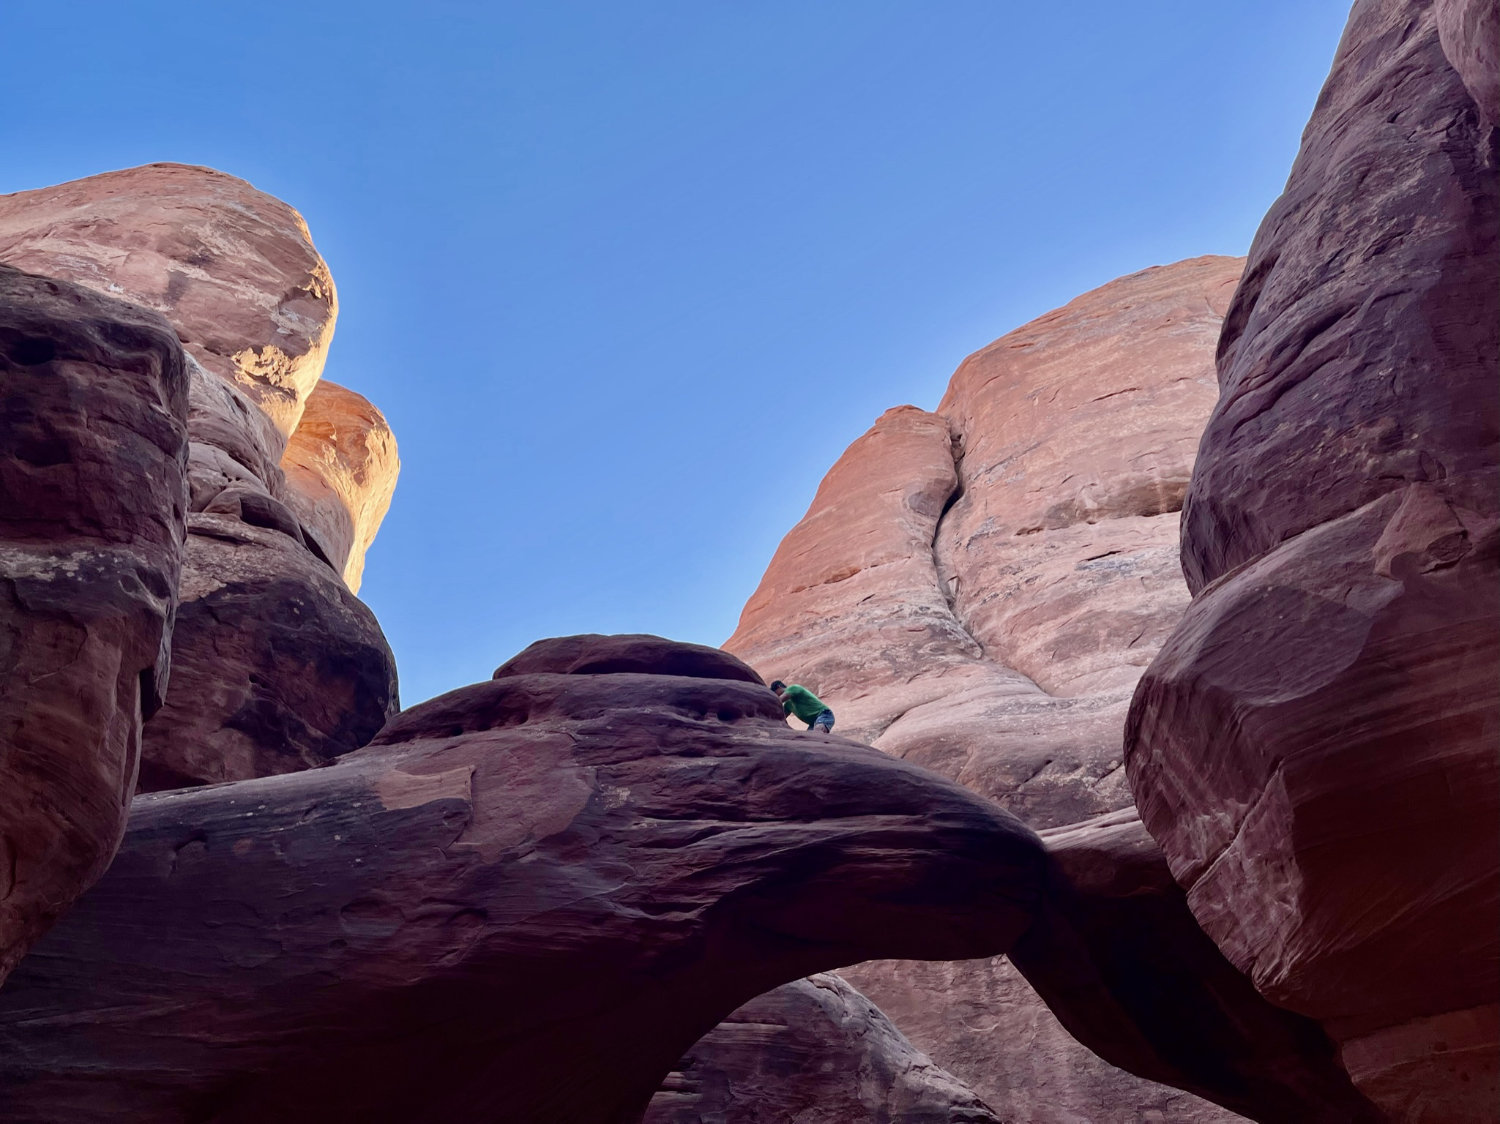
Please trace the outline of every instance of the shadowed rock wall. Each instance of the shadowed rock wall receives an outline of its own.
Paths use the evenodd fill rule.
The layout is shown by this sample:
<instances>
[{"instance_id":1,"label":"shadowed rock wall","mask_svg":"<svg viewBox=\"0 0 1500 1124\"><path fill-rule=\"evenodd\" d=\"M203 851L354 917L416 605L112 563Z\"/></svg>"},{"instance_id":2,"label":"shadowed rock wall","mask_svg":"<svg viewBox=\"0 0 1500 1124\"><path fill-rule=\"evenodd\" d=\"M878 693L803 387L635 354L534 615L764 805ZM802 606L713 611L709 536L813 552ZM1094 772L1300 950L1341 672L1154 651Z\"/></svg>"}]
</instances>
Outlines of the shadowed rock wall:
<instances>
[{"instance_id":1,"label":"shadowed rock wall","mask_svg":"<svg viewBox=\"0 0 1500 1124\"><path fill-rule=\"evenodd\" d=\"M169 325L157 315L77 286L0 266L0 623L0 981L34 940L106 867L120 839L141 759L141 722L159 708L169 684L169 648L183 558L188 379L183 352Z\"/></svg>"},{"instance_id":2,"label":"shadowed rock wall","mask_svg":"<svg viewBox=\"0 0 1500 1124\"><path fill-rule=\"evenodd\" d=\"M456 691L398 715L371 744L322 769L138 798L118 861L0 989L0 1115L8 1121L312 1121L332 1118L398 1122L447 1116L565 1124L635 1121L684 1049L752 996L811 973L870 956L974 956L1003 952L1032 920L1044 859L1038 838L1012 817L946 779L839 738L804 738L785 727L777 700L746 667L720 651L641 637L588 637L536 645L491 681Z\"/></svg>"},{"instance_id":3,"label":"shadowed rock wall","mask_svg":"<svg viewBox=\"0 0 1500 1124\"><path fill-rule=\"evenodd\" d=\"M1494 43L1469 39L1494 25L1494 6L1362 0L1356 6L1288 182L1257 235L1219 347L1220 400L1204 436L1183 516L1183 566L1196 597L1137 689L1127 733L1127 768L1142 814L1203 928L1271 1000L1325 1023L1359 1087L1399 1121L1488 1121L1500 1099L1500 496L1500 188L1494 120L1471 96L1493 78Z\"/></svg>"}]
</instances>

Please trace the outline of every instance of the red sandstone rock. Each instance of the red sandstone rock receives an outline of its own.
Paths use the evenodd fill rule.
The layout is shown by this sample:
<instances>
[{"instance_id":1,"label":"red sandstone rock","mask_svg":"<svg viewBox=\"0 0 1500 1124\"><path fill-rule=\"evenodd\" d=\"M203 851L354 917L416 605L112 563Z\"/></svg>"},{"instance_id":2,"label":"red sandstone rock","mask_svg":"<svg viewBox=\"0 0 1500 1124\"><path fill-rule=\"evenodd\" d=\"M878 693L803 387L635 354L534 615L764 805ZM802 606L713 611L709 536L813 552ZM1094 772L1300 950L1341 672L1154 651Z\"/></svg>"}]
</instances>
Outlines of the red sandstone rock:
<instances>
[{"instance_id":1,"label":"red sandstone rock","mask_svg":"<svg viewBox=\"0 0 1500 1124\"><path fill-rule=\"evenodd\" d=\"M906 406L887 412L830 470L804 519L785 537L727 646L769 678L805 683L835 708L838 731L954 778L1039 827L1068 824L1131 804L1121 764L1121 731L1133 681L1187 603L1177 561L1177 504L1185 490L1198 437L1215 397L1212 344L1242 262L1227 258L1201 258L1119 279L1010 334L964 361L937 415ZM969 1083L998 1111L1036 1120L1134 1121L1141 1111L1160 1110L1173 1120L1231 1120L1225 1111L1111 1069L1070 1039L1007 962L863 965L848 974L927 1054Z\"/></svg>"},{"instance_id":2,"label":"red sandstone rock","mask_svg":"<svg viewBox=\"0 0 1500 1124\"><path fill-rule=\"evenodd\" d=\"M1143 817L1161 842L1199 922L1272 1001L1320 1019L1349 1047L1375 1034L1388 1044L1372 1052L1374 1072L1351 1072L1398 1120L1481 1120L1494 1104L1495 1039L1473 1040L1489 1020L1469 1012L1494 1000L1500 803L1493 746L1500 731L1500 623L1495 576L1500 544L1495 517L1481 518L1436 487L1415 485L1299 536L1201 593L1139 689L1126 742ZM1391 1045L1396 1027L1417 1026L1416 1055ZM1430 1020L1450 1014L1466 1029L1450 1036L1429 1033ZM1448 1036L1465 1044L1457 1061L1432 1045ZM1381 1070L1411 1067L1406 1079L1391 1083Z\"/></svg>"},{"instance_id":3,"label":"red sandstone rock","mask_svg":"<svg viewBox=\"0 0 1500 1124\"><path fill-rule=\"evenodd\" d=\"M1384 1119L1349 1083L1330 1041L1317 1024L1268 1004L1199 929L1170 870L1131 809L1041 833L1054 861L1036 924L1004 958L954 963L875 962L841 970L840 974L878 995L882 1008L898 1011L912 1039L961 1044L972 1052L957 1058L969 1082L991 1088L1012 1119L1088 1121L1092 1124L1132 1124L1143 1119L1203 1120L1321 1121L1334 1124ZM1178 1090L1191 1090L1225 1109ZM969 1028L962 1039L953 1027Z\"/></svg>"},{"instance_id":4,"label":"red sandstone rock","mask_svg":"<svg viewBox=\"0 0 1500 1124\"><path fill-rule=\"evenodd\" d=\"M1221 400L1205 435L1183 516L1183 559L1197 596L1138 688L1127 733L1127 766L1141 811L1204 929L1271 1000L1326 1023L1358 1085L1396 1120L1491 1120L1500 1091L1500 768L1494 751L1500 731L1500 410L1495 391L1500 354L1500 181L1493 158L1496 136L1445 55L1431 5L1360 0L1282 196L1263 223L1226 322L1220 357Z\"/></svg>"},{"instance_id":5,"label":"red sandstone rock","mask_svg":"<svg viewBox=\"0 0 1500 1124\"><path fill-rule=\"evenodd\" d=\"M312 391L280 463L286 479L286 503L298 514L306 534L340 574L351 592L359 592L365 555L389 507L400 467L395 439L382 413L358 394L323 379Z\"/></svg>"},{"instance_id":6,"label":"red sandstone rock","mask_svg":"<svg viewBox=\"0 0 1500 1124\"><path fill-rule=\"evenodd\" d=\"M143 792L278 774L323 764L366 743L399 707L395 660L372 612L349 591L290 508L253 487L228 487L201 512L189 515L180 609L171 641L175 683L162 708L145 726L139 790Z\"/></svg>"},{"instance_id":7,"label":"red sandstone rock","mask_svg":"<svg viewBox=\"0 0 1500 1124\"><path fill-rule=\"evenodd\" d=\"M1122 278L1007 336L964 362L937 415L906 407L887 412L830 470L804 519L785 537L727 646L769 677L807 683L835 707L840 731L953 776L1041 826L1071 822L1129 803L1119 769L1119 728L1133 681L1186 602L1177 569L1174 509L1185 487L1199 430L1214 398L1211 342L1241 264L1234 258L1202 258Z\"/></svg>"},{"instance_id":8,"label":"red sandstone rock","mask_svg":"<svg viewBox=\"0 0 1500 1124\"><path fill-rule=\"evenodd\" d=\"M838 971L877 1004L919 1049L945 1051L947 1069L979 1093L1009 1120L1066 1124L1082 1120L1092 1124L1136 1124L1143 1120L1159 1120L1171 1124L1232 1124L1245 1118L1185 1091L1142 1078L1114 1066L1070 1034L1006 956L958 962L876 961Z\"/></svg>"},{"instance_id":9,"label":"red sandstone rock","mask_svg":"<svg viewBox=\"0 0 1500 1124\"><path fill-rule=\"evenodd\" d=\"M929 1021L937 1013L992 1029L978 1057L965 1059L968 1069L1009 1066L989 1081L1003 1087L1011 1118L1029 1120L1059 1118L1112 1124L1147 1119L1241 1119L1169 1087L1186 1089L1268 1124L1371 1122L1385 1119L1355 1090L1338 1062L1335 1047L1317 1023L1270 1005L1199 929L1164 860L1132 809L1042 833L1052 859L1038 919L1008 954L1077 1039L1033 1022L1023 1027L1025 1054L1011 1041L995 1044L1001 1024L1009 1035L1019 1022L993 1001L1001 995L1034 1013L1037 1001L1013 975L984 979L983 970L1002 961L943 964L859 965L840 973L858 978L870 972L888 993L935 979L945 968L955 989L946 1008L902 1002L929 1017L922 1030L942 1035ZM1074 1069L1079 1041L1121 1068L1165 1085L1155 1086L1097 1064ZM826 1033L833 1056L838 1057L838 1036ZM775 1104L771 1094L753 1087L754 1095ZM751 1102L748 1090L737 1103Z\"/></svg>"},{"instance_id":10,"label":"red sandstone rock","mask_svg":"<svg viewBox=\"0 0 1500 1124\"><path fill-rule=\"evenodd\" d=\"M694 1124L714 1120L751 1124L846 1124L853 1121L900 1121L904 1124L1000 1124L1000 1120L972 1091L917 1051L877 1008L836 975L822 974L779 987L745 1004L691 1048L653 1099L642 1124Z\"/></svg>"},{"instance_id":11,"label":"red sandstone rock","mask_svg":"<svg viewBox=\"0 0 1500 1124\"><path fill-rule=\"evenodd\" d=\"M309 429L299 438L295 432L319 378L336 319L336 295L328 272L298 212L241 180L204 167L157 163L0 198L0 257L38 272L67 278L163 312L179 333L190 357L190 511L208 511L226 489L259 491L311 518L315 548L358 585L362 554L389 501L396 466L393 441L379 413L349 392L334 388L321 395ZM287 490L280 463L292 437L287 466L301 487Z\"/></svg>"},{"instance_id":12,"label":"red sandstone rock","mask_svg":"<svg viewBox=\"0 0 1500 1124\"><path fill-rule=\"evenodd\" d=\"M373 615L327 566L301 547L294 518L280 524L251 510L234 519L228 514L201 513L188 516L189 533L173 647L174 681L163 708L146 725L140 792L273 775L318 766L367 743L399 708L394 659ZM242 498L247 505L263 498L252 492Z\"/></svg>"},{"instance_id":13,"label":"red sandstone rock","mask_svg":"<svg viewBox=\"0 0 1500 1124\"><path fill-rule=\"evenodd\" d=\"M1037 921L1011 951L1009 956L1071 1033L1114 1064L1144 1077L1189 1090L1266 1124L1382 1122L1385 1117L1356 1091L1338 1061L1336 1048L1317 1023L1272 1005L1221 954L1196 923L1164 859L1132 809L1043 834L1054 863Z\"/></svg>"},{"instance_id":14,"label":"red sandstone rock","mask_svg":"<svg viewBox=\"0 0 1500 1124\"><path fill-rule=\"evenodd\" d=\"M574 1124L636 1120L675 1061L700 1036L752 996L809 973L872 956L984 956L1004 950L1032 919L1044 857L1036 837L1011 817L948 781L841 738L789 731L776 698L741 667L732 679L566 669L615 667L642 651L642 638L595 638L529 650L525 670L443 696L397 716L373 743L324 769L138 798L123 850L107 875L18 969L0 995L0 1114L8 1121L279 1121L479 1118ZM704 667L723 655L689 647L667 664Z\"/></svg>"},{"instance_id":15,"label":"red sandstone rock","mask_svg":"<svg viewBox=\"0 0 1500 1124\"><path fill-rule=\"evenodd\" d=\"M1500 123L1500 10L1489 0L1436 0L1435 11L1440 40L1446 57L1459 75L1487 123L1492 126Z\"/></svg>"},{"instance_id":16,"label":"red sandstone rock","mask_svg":"<svg viewBox=\"0 0 1500 1124\"><path fill-rule=\"evenodd\" d=\"M764 685L759 676L741 661L723 650L700 645L679 643L649 634L601 635L596 633L537 641L496 669L493 679L540 674L594 675L635 673L716 680L722 679Z\"/></svg>"},{"instance_id":17,"label":"red sandstone rock","mask_svg":"<svg viewBox=\"0 0 1500 1124\"><path fill-rule=\"evenodd\" d=\"M1207 256L1117 279L997 341L960 365L939 408L961 436L961 491L939 529L935 547L958 614L991 659L1021 671L1054 695L1075 695L1132 685L1184 606L1175 555L1177 518L1203 422L1215 399L1212 347L1243 261Z\"/></svg>"},{"instance_id":18,"label":"red sandstone rock","mask_svg":"<svg viewBox=\"0 0 1500 1124\"><path fill-rule=\"evenodd\" d=\"M1209 422L1183 513L1182 565L1193 590L1295 536L1411 483L1475 479L1492 469L1499 425L1494 393L1500 296L1494 282L1497 250L1495 169L1486 150L1493 131L1479 126L1474 102L1441 51L1430 4L1360 1L1351 14L1350 24L1283 194L1272 207L1257 234L1243 283L1235 294L1219 345L1221 397Z\"/></svg>"},{"instance_id":19,"label":"red sandstone rock","mask_svg":"<svg viewBox=\"0 0 1500 1124\"><path fill-rule=\"evenodd\" d=\"M140 757L140 720L157 708L167 681L167 650L183 548L188 377L178 340L160 316L75 286L0 266L0 372L6 391L0 402L0 881L0 980L30 944L103 870L119 843Z\"/></svg>"},{"instance_id":20,"label":"red sandstone rock","mask_svg":"<svg viewBox=\"0 0 1500 1124\"><path fill-rule=\"evenodd\" d=\"M337 313L336 294L326 266L312 245L305 223L294 209L237 178L207 168L161 162L0 197L0 258L19 267L72 280L161 312L175 326L187 352L213 375L244 392L274 423L283 440L295 429L305 399L319 377Z\"/></svg>"},{"instance_id":21,"label":"red sandstone rock","mask_svg":"<svg viewBox=\"0 0 1500 1124\"><path fill-rule=\"evenodd\" d=\"M226 490L259 492L268 496L285 494L285 484L277 459L285 441L270 418L260 410L245 391L211 373L189 356L188 365L191 376L189 406L189 511L206 511Z\"/></svg>"},{"instance_id":22,"label":"red sandstone rock","mask_svg":"<svg viewBox=\"0 0 1500 1124\"><path fill-rule=\"evenodd\" d=\"M340 584L358 585L366 549L389 502L398 466L393 438L380 413L356 394L331 385L315 389L334 323L336 300L329 275L296 211L238 179L204 168L161 163L0 198L0 254L157 308L173 322L189 351L189 530L184 597L172 644L178 687L145 732L141 790L246 778L321 764L371 738L396 706L394 662L374 618Z\"/></svg>"}]
</instances>

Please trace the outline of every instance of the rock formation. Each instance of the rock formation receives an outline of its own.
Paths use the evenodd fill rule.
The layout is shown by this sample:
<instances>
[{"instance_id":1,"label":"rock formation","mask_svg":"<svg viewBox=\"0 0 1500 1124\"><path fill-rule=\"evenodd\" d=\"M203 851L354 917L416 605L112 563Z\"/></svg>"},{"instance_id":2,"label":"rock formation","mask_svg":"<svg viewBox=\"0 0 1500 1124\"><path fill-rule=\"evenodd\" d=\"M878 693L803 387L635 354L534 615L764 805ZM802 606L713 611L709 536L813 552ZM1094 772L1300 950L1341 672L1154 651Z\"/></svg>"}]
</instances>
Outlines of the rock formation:
<instances>
[{"instance_id":1,"label":"rock formation","mask_svg":"<svg viewBox=\"0 0 1500 1124\"><path fill-rule=\"evenodd\" d=\"M696 1124L715 1120L745 1124L847 1124L854 1121L899 1121L903 1124L1002 1124L999 1119L970 1089L920 1054L876 1007L835 974L822 974L781 986L745 1004L694 1045L653 1098L642 1124Z\"/></svg>"},{"instance_id":2,"label":"rock formation","mask_svg":"<svg viewBox=\"0 0 1500 1124\"><path fill-rule=\"evenodd\" d=\"M1490 126L1500 125L1500 9L1485 0L1436 0L1435 12L1440 40L1445 55L1460 77L1479 109L1483 124Z\"/></svg>"},{"instance_id":3,"label":"rock formation","mask_svg":"<svg viewBox=\"0 0 1500 1124\"><path fill-rule=\"evenodd\" d=\"M1132 808L1043 833L1051 863L1037 921L1014 946L1008 956L1075 1038L1124 1070L1202 1095L1266 1124L1378 1124L1385 1119L1350 1083L1332 1042L1315 1022L1272 1005L1224 958L1195 922L1165 860ZM1105 1110L1138 1117L1139 1105L1111 1105Z\"/></svg>"},{"instance_id":4,"label":"rock formation","mask_svg":"<svg viewBox=\"0 0 1500 1124\"><path fill-rule=\"evenodd\" d=\"M1336 1047L1317 1023L1272 1005L1221 954L1196 923L1163 857L1131 808L1042 834L1049 858L1034 921L1007 954L1078 1041L1131 1073L1199 1094L1266 1124L1380 1124L1386 1118L1354 1088L1338 1060ZM692 1048L653 1100L647 1124L705 1119L752 1120L996 1120L970 1089L920 1055L881 1013L835 976L781 987L748 1003ZM1205 1113L1203 1102L1140 1081L1133 1091L1118 1081L1130 1099L1087 1109L1089 1119L1173 1119ZM1054 1090L1061 1074L1056 1053L1033 1065L1038 1103Z\"/></svg>"},{"instance_id":5,"label":"rock formation","mask_svg":"<svg viewBox=\"0 0 1500 1124\"><path fill-rule=\"evenodd\" d=\"M324 379L310 393L297 429L292 435L281 463L287 485L286 501L299 518L307 541L340 573L350 592L359 592L366 553L390 505L399 468L395 439L382 413L361 396Z\"/></svg>"},{"instance_id":6,"label":"rock formation","mask_svg":"<svg viewBox=\"0 0 1500 1124\"><path fill-rule=\"evenodd\" d=\"M834 706L838 731L958 780L1040 828L1059 827L1131 805L1121 764L1121 732L1133 682L1188 601L1177 564L1177 507L1187 486L1198 436L1215 400L1213 345L1243 262L1237 258L1199 258L1119 279L1004 337L963 362L936 414L905 406L888 412L831 469L806 516L784 539L727 646L767 676L806 683ZM998 1112L1034 1120L1134 1121L1142 1111L1162 1111L1172 1120L1225 1121L1229 1113L1104 1065L1059 1025L1008 962L998 960L956 964L866 964L845 972L926 1054L969 1084Z\"/></svg>"},{"instance_id":7,"label":"rock formation","mask_svg":"<svg viewBox=\"0 0 1500 1124\"><path fill-rule=\"evenodd\" d=\"M784 539L726 646L769 677L806 682L835 707L839 732L946 773L1041 827L1072 822L1129 804L1120 763L1120 726L1135 679L1187 601L1176 559L1177 514L1202 425L1214 401L1213 342L1242 265L1240 259L1202 258L1121 278L1008 335L963 362L936 415L905 406L888 412L831 468L806 516Z\"/></svg>"},{"instance_id":8,"label":"rock formation","mask_svg":"<svg viewBox=\"0 0 1500 1124\"><path fill-rule=\"evenodd\" d=\"M322 764L369 742L397 707L394 660L374 616L325 565L284 532L225 514L199 513L188 516L188 548L172 654L175 678L166 704L146 727L147 754L141 768L141 792L297 771Z\"/></svg>"},{"instance_id":9,"label":"rock formation","mask_svg":"<svg viewBox=\"0 0 1500 1124\"><path fill-rule=\"evenodd\" d=\"M1490 1120L1500 1095L1500 773L1494 749L1500 736L1500 287L1500 182L1494 121L1475 104L1474 52L1445 55L1494 13L1475 6L1359 0L1283 195L1260 227L1219 348L1220 399L1206 432L1183 514L1182 562L1195 599L1139 686L1127 733L1127 766L1145 824L1158 840L1202 927L1271 1000L1327 1025L1355 1082L1397 1120ZM1478 18L1445 28L1437 17L1465 7Z\"/></svg>"},{"instance_id":10,"label":"rock formation","mask_svg":"<svg viewBox=\"0 0 1500 1124\"><path fill-rule=\"evenodd\" d=\"M176 327L185 350L216 380L236 391L234 413L246 402L258 407L282 442L296 429L307 396L320 377L337 312L337 298L327 267L313 247L304 221L292 207L232 176L203 167L158 163L0 197L0 259L20 268L71 280L161 313ZM272 441L267 441L273 468L282 450Z\"/></svg>"},{"instance_id":11,"label":"rock formation","mask_svg":"<svg viewBox=\"0 0 1500 1124\"><path fill-rule=\"evenodd\" d=\"M754 995L810 973L872 956L972 957L1004 951L1032 921L1044 858L1036 836L994 805L931 773L838 738L796 734L784 725L778 702L747 667L721 652L646 638L595 638L537 644L490 682L458 690L396 716L371 744L322 769L137 798L123 848L107 875L34 950L0 992L0 1115L8 1121L234 1121L475 1117L570 1123L636 1120L676 1059L701 1035Z\"/></svg>"},{"instance_id":12,"label":"rock formation","mask_svg":"<svg viewBox=\"0 0 1500 1124\"><path fill-rule=\"evenodd\" d=\"M0 488L0 981L28 946L104 870L120 840L141 756L141 722L158 708L168 684L168 648L183 554L188 377L183 352L172 330L158 315L73 285L0 267Z\"/></svg>"},{"instance_id":13,"label":"rock formation","mask_svg":"<svg viewBox=\"0 0 1500 1124\"><path fill-rule=\"evenodd\" d=\"M202 167L154 164L0 198L0 257L39 272L70 279L157 310L175 327L189 355L189 532L174 645L177 689L145 730L141 786L146 791L271 774L318 764L364 744L397 708L394 662L376 621L354 596L366 549L390 500L398 465L393 437L380 412L352 391L318 382L337 313L333 283L298 212L240 180Z\"/></svg>"},{"instance_id":14,"label":"rock formation","mask_svg":"<svg viewBox=\"0 0 1500 1124\"><path fill-rule=\"evenodd\" d=\"M319 379L336 311L332 282L297 213L230 176L160 164L0 199L0 257L56 279L0 268L0 577L0 979L0 1117L19 1122L492 1118L621 1124L642 1119L1140 1120L1446 1124L1490 1119L1500 1094L1500 328L1500 98L1494 5L1470 0L1359 0L1289 180L1245 262L1207 257L1124 277L1000 339L962 364L937 411L891 410L841 458L774 559L728 645L765 674L812 685L838 711L840 736L790 732L758 673L725 652L648 637L574 637L537 643L479 683L398 715L391 653L354 591L398 468L394 442L378 410ZM114 851L139 763L143 795L110 871L53 926ZM798 978L850 963L845 971L892 1019L837 977Z\"/></svg>"}]
</instances>

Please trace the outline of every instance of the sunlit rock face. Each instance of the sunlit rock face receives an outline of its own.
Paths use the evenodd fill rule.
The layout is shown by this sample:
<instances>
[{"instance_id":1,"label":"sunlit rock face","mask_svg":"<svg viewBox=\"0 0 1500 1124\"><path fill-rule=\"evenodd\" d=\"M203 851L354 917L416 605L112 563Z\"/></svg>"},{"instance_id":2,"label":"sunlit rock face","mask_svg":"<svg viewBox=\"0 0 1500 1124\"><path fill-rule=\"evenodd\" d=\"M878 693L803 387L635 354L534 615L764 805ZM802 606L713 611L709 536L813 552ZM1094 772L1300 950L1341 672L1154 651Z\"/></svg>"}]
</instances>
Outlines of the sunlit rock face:
<instances>
[{"instance_id":1,"label":"sunlit rock face","mask_svg":"<svg viewBox=\"0 0 1500 1124\"><path fill-rule=\"evenodd\" d=\"M188 377L184 355L170 326L156 314L73 285L0 266L0 623L0 981L39 934L104 870L119 843L141 756L141 721L157 709L170 682L168 653L185 537Z\"/></svg>"},{"instance_id":2,"label":"sunlit rock face","mask_svg":"<svg viewBox=\"0 0 1500 1124\"><path fill-rule=\"evenodd\" d=\"M904 406L887 412L830 470L804 519L785 537L727 646L769 678L805 683L832 705L837 731L954 778L1040 828L1068 824L1131 805L1121 762L1121 730L1134 681L1188 602L1177 559L1178 514L1201 431L1217 396L1213 346L1244 261L1208 256L1120 278L1003 337L961 364L937 413ZM1233 1120L1226 1110L1107 1066L1068 1036L1009 963L997 960L957 964L866 964L845 972L924 1052L970 1085L999 1113L1037 1121L1134 1121L1146 1110L1185 1120Z\"/></svg>"},{"instance_id":3,"label":"sunlit rock face","mask_svg":"<svg viewBox=\"0 0 1500 1124\"><path fill-rule=\"evenodd\" d=\"M304 534L339 572L350 592L359 592L366 553L390 505L400 467L395 438L381 411L361 396L324 379L310 393L297 429L292 435L280 465L286 480L286 503L299 516Z\"/></svg>"},{"instance_id":4,"label":"sunlit rock face","mask_svg":"<svg viewBox=\"0 0 1500 1124\"><path fill-rule=\"evenodd\" d=\"M144 733L143 791L273 774L325 762L368 741L397 706L394 662L377 622L351 594L359 586L365 552L389 503L399 465L393 436L381 413L357 394L319 380L337 312L333 283L297 211L237 178L199 166L154 164L0 198L0 257L153 307L167 317L185 344L189 377L188 538L175 644L176 688Z\"/></svg>"},{"instance_id":5,"label":"sunlit rock face","mask_svg":"<svg viewBox=\"0 0 1500 1124\"><path fill-rule=\"evenodd\" d=\"M1050 695L1072 697L1132 686L1184 603L1176 555L1178 517L1205 417L1217 397L1212 356L1223 314L1243 269L1243 259L1210 256L1120 278L1005 336L961 364L938 408L958 437L960 491L938 529L933 549L955 613L991 660L1026 674Z\"/></svg>"},{"instance_id":6,"label":"sunlit rock face","mask_svg":"<svg viewBox=\"0 0 1500 1124\"><path fill-rule=\"evenodd\" d=\"M163 313L174 325L188 353L208 371L236 388L271 421L283 441L295 430L305 400L320 377L338 308L333 282L299 214L283 202L230 175L198 166L158 163L0 197L0 258L23 269L73 280Z\"/></svg>"},{"instance_id":7,"label":"sunlit rock face","mask_svg":"<svg viewBox=\"0 0 1500 1124\"><path fill-rule=\"evenodd\" d=\"M139 797L117 862L0 988L0 1116L9 1121L276 1121L488 1119L560 1124L636 1121L678 1058L704 1033L754 996L814 972L874 956L971 957L1003 953L1034 920L1046 857L1036 836L1008 814L945 778L838 737L795 733L782 720L780 703L749 668L722 652L645 637L585 637L537 644L487 682L452 692L396 716L371 744L322 769Z\"/></svg>"},{"instance_id":8,"label":"sunlit rock face","mask_svg":"<svg viewBox=\"0 0 1500 1124\"><path fill-rule=\"evenodd\" d=\"M1493 7L1358 2L1286 187L1260 227L1220 345L1221 396L1204 438L1183 515L1183 563L1196 597L1138 688L1127 733L1127 768L1142 813L1204 929L1273 1002L1321 1020L1343 1044L1343 1059L1356 1083L1397 1120L1493 1120L1500 1051L1500 537L1500 243L1496 129L1470 93L1477 87L1442 12L1469 11L1458 32L1493 22Z\"/></svg>"},{"instance_id":9,"label":"sunlit rock face","mask_svg":"<svg viewBox=\"0 0 1500 1124\"><path fill-rule=\"evenodd\" d=\"M242 180L211 169L177 164L154 164L0 197L0 258L34 272L65 278L159 311L175 326L191 360L191 511L203 511L227 488L251 488L294 507L335 569L356 592L364 554L389 504L399 464L393 435L380 412L359 395L320 379L336 320L337 302L330 271L312 244L306 224L294 209ZM296 480L289 491L282 470Z\"/></svg>"},{"instance_id":10,"label":"sunlit rock face","mask_svg":"<svg viewBox=\"0 0 1500 1124\"><path fill-rule=\"evenodd\" d=\"M969 1088L920 1054L877 1008L835 974L819 974L775 989L745 1004L694 1045L653 1098L642 1124L699 1124L707 1120L735 1121L744 1124L847 1124L852 1121L900 1121L904 1124L1001 1124L1001 1120Z\"/></svg>"},{"instance_id":11,"label":"sunlit rock face","mask_svg":"<svg viewBox=\"0 0 1500 1124\"><path fill-rule=\"evenodd\" d=\"M835 708L840 732L943 771L1042 827L1079 820L1130 802L1119 769L1119 732L1129 690L1187 601L1177 561L1177 518L1199 434L1216 397L1213 350L1221 317L1241 271L1241 259L1203 257L1119 279L1010 334L963 362L937 414L903 406L889 411L829 470L806 516L783 540L726 646L769 677L806 683Z\"/></svg>"}]
</instances>

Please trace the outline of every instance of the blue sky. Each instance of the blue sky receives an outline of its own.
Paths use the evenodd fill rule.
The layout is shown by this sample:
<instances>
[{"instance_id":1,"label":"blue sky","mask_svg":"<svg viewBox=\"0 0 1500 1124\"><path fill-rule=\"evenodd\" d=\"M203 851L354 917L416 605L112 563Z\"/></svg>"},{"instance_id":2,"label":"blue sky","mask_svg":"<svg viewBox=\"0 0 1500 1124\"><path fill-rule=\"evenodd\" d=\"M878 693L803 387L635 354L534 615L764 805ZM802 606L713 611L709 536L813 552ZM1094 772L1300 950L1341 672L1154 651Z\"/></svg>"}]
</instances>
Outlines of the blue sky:
<instances>
[{"instance_id":1,"label":"blue sky","mask_svg":"<svg viewBox=\"0 0 1500 1124\"><path fill-rule=\"evenodd\" d=\"M245 178L302 210L340 288L341 315L326 374L379 404L396 430L404 465L394 504L368 559L364 591L396 651L406 704L477 679L533 639L578 631L647 631L710 644L726 638L782 534L802 515L824 471L885 407L910 402L931 409L962 356L1027 320L1123 273L1201 253L1242 254L1285 177L1348 12L1344 0L1018 4L1000 0L733 0L242 4L14 0L0 8L7 59L6 112L0 116L0 193L160 159L206 164Z\"/></svg>"}]
</instances>

